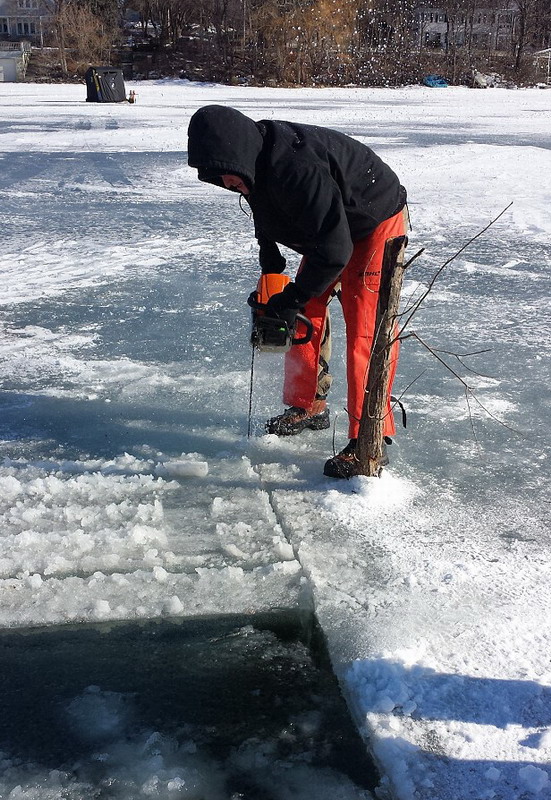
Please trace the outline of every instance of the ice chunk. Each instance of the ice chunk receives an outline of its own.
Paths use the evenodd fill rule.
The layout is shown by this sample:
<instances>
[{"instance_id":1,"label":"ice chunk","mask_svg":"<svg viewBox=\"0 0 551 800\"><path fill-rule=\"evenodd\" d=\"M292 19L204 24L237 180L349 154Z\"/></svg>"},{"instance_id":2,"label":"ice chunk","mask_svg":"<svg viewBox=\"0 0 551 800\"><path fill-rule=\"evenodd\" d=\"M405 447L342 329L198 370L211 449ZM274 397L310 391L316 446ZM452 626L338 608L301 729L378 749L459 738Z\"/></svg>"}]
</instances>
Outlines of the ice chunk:
<instances>
[{"instance_id":1,"label":"ice chunk","mask_svg":"<svg viewBox=\"0 0 551 800\"><path fill-rule=\"evenodd\" d=\"M231 543L225 544L223 543L221 546L223 552L232 557L240 559L247 559L247 554L236 545Z\"/></svg>"},{"instance_id":2,"label":"ice chunk","mask_svg":"<svg viewBox=\"0 0 551 800\"><path fill-rule=\"evenodd\" d=\"M93 612L96 616L101 618L109 616L111 612L110 604L107 600L99 599L94 603Z\"/></svg>"},{"instance_id":3,"label":"ice chunk","mask_svg":"<svg viewBox=\"0 0 551 800\"><path fill-rule=\"evenodd\" d=\"M167 782L167 787L168 791L183 791L186 786L186 781L179 777L177 777L172 779Z\"/></svg>"},{"instance_id":4,"label":"ice chunk","mask_svg":"<svg viewBox=\"0 0 551 800\"><path fill-rule=\"evenodd\" d=\"M519 776L523 783L527 786L529 790L535 793L539 793L543 788L548 786L550 782L548 774L546 771L533 765L528 765L519 769Z\"/></svg>"},{"instance_id":5,"label":"ice chunk","mask_svg":"<svg viewBox=\"0 0 551 800\"><path fill-rule=\"evenodd\" d=\"M279 558L286 561L292 561L295 557L293 549L290 543L285 541L279 540L275 540L275 551Z\"/></svg>"},{"instance_id":6,"label":"ice chunk","mask_svg":"<svg viewBox=\"0 0 551 800\"><path fill-rule=\"evenodd\" d=\"M122 734L129 719L129 712L128 699L124 694L107 691L102 691L99 686L91 685L69 703L67 711L73 733L85 741L96 742L113 740Z\"/></svg>"},{"instance_id":7,"label":"ice chunk","mask_svg":"<svg viewBox=\"0 0 551 800\"><path fill-rule=\"evenodd\" d=\"M27 580L29 584L33 590L38 590L41 586L43 581L41 575L37 573L33 573L35 574L30 575Z\"/></svg>"},{"instance_id":8,"label":"ice chunk","mask_svg":"<svg viewBox=\"0 0 551 800\"><path fill-rule=\"evenodd\" d=\"M168 572L164 568L156 565L153 569L153 576L156 581L160 583L165 583L168 578Z\"/></svg>"},{"instance_id":9,"label":"ice chunk","mask_svg":"<svg viewBox=\"0 0 551 800\"><path fill-rule=\"evenodd\" d=\"M173 615L181 614L184 608L183 603L177 595L174 595L165 603L164 608L165 613Z\"/></svg>"},{"instance_id":10,"label":"ice chunk","mask_svg":"<svg viewBox=\"0 0 551 800\"><path fill-rule=\"evenodd\" d=\"M387 695L380 695L377 702L376 709L384 713L389 713L395 708L395 704L394 700Z\"/></svg>"},{"instance_id":11,"label":"ice chunk","mask_svg":"<svg viewBox=\"0 0 551 800\"><path fill-rule=\"evenodd\" d=\"M178 460L164 462L157 469L157 473L161 475L167 475L173 477L196 477L203 478L207 476L208 472L208 463L204 461Z\"/></svg>"}]
</instances>

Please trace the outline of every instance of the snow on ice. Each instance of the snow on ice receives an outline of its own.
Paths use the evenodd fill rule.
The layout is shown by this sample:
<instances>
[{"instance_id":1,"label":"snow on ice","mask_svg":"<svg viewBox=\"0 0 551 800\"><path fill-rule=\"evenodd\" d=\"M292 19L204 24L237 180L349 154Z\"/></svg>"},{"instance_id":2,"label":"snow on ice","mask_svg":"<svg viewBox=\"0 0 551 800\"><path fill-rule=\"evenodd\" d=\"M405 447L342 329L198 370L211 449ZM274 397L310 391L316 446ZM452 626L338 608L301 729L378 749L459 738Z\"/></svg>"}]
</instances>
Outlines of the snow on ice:
<instances>
[{"instance_id":1,"label":"snow on ice","mask_svg":"<svg viewBox=\"0 0 551 800\"><path fill-rule=\"evenodd\" d=\"M394 89L282 90L163 82L139 84L139 103L104 107L84 103L83 86L1 84L0 194L3 220L0 361L2 371L0 499L0 622L4 628L243 612L299 605L306 587L311 594L343 692L384 776L379 793L403 800L544 800L551 797L551 621L549 486L549 271L551 259L549 91ZM274 117L333 126L373 146L397 171L410 193L410 251L427 250L410 269L403 297L419 297L437 268L513 200L510 211L446 268L412 326L430 346L447 352L450 365L475 392L466 403L464 386L420 347L404 342L397 389L407 391L408 425L390 448L391 465L380 480L358 478L340 485L321 476L321 465L333 448L333 431L284 440L262 435L262 419L279 409L279 358L259 357L253 404L254 439L245 439L250 359L246 298L257 278L253 228L230 194L198 183L185 158L187 121L194 110L207 103L229 103L255 118ZM216 769L190 746L160 739L154 730L134 732L127 697L91 686L69 705L70 726L99 742L97 770L105 760L128 796L169 798L222 797ZM1 759L0 794L12 800L81 797L88 790L71 773L16 761L6 752ZM334 385L335 445L345 441L343 331L335 309ZM279 798L300 798L313 777L305 765L302 787L281 777ZM316 797L366 797L326 779ZM261 752L237 753L251 765Z\"/></svg>"}]
</instances>

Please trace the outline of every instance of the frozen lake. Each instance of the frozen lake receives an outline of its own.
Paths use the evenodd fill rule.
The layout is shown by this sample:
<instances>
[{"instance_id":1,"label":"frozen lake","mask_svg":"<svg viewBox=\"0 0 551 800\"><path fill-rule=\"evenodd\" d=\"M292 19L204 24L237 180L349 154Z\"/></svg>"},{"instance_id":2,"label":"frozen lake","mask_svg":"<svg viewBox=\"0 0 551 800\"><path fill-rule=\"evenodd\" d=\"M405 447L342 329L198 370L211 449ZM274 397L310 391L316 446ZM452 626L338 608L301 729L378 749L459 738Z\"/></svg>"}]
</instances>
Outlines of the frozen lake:
<instances>
[{"instance_id":1,"label":"frozen lake","mask_svg":"<svg viewBox=\"0 0 551 800\"><path fill-rule=\"evenodd\" d=\"M388 791L401 800L539 800L551 795L551 713L549 547L549 300L551 171L550 92L464 89L274 90L163 82L138 84L136 106L85 104L85 86L0 84L0 201L2 212L0 327L0 537L0 624L5 628L252 613L314 605L333 663L359 727L369 740ZM186 128L191 113L206 103L228 103L256 119L271 117L328 125L361 139L388 161L408 188L412 223L409 252L426 247L406 279L404 303L418 296L439 266L513 201L507 213L446 268L411 327L473 389L467 404L463 384L417 342L404 342L395 391L407 388L408 427L390 448L391 465L380 481L333 482L321 476L323 461L345 442L346 428L342 322L334 310L334 430L282 440L262 435L262 421L281 408L279 357L258 358L253 407L254 439L246 439L250 360L248 298L258 274L252 224L231 194L199 183L186 164ZM129 797L194 797L152 760L150 772ZM5 746L3 797L47 800L51 787L13 794L31 773ZM181 477L181 462L208 464L208 471ZM155 775L159 779L149 796L143 786ZM289 791L274 797L301 798Z\"/></svg>"}]
</instances>

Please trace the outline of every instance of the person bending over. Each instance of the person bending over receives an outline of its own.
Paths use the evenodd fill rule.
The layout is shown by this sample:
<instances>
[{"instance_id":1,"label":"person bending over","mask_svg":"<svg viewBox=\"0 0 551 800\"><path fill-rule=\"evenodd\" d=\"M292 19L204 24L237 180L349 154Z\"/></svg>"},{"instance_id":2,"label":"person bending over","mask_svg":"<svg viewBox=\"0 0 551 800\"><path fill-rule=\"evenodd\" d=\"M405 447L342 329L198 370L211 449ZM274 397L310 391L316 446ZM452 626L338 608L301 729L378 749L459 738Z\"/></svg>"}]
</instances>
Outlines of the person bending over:
<instances>
[{"instance_id":1,"label":"person bending over","mask_svg":"<svg viewBox=\"0 0 551 800\"><path fill-rule=\"evenodd\" d=\"M336 293L341 301L346 327L349 442L343 450L325 463L324 474L342 478L357 474L356 446L375 325L382 260L387 239L406 234L406 192L395 173L371 149L345 134L323 127L276 120L255 121L233 108L210 104L198 110L191 118L188 133L188 164L198 170L198 179L240 193L251 207L259 249L259 260L262 273L282 273L287 265L277 243L303 255L295 280L269 299L269 312L293 325L299 309L313 322L314 330L310 343L292 347L285 356L283 402L289 407L266 423L266 431L281 436L295 435L306 429L321 430L330 426L326 397L331 383L329 371L330 338L328 304ZM389 398L398 356L398 342L393 351L384 428L385 442L396 432ZM389 461L384 450L381 466Z\"/></svg>"}]
</instances>

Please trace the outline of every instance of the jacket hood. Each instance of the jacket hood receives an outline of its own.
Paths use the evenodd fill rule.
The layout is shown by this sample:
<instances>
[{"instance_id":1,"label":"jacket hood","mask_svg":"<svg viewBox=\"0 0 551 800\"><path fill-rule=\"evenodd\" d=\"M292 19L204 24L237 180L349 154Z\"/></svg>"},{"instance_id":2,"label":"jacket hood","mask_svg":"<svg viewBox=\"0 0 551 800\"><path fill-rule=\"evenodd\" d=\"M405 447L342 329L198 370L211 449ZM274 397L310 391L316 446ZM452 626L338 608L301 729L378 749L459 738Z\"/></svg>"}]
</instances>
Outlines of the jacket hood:
<instances>
[{"instance_id":1,"label":"jacket hood","mask_svg":"<svg viewBox=\"0 0 551 800\"><path fill-rule=\"evenodd\" d=\"M201 107L192 117L188 129L188 165L198 169L198 180L223 186L220 176L224 174L235 174L242 178L251 189L254 185L256 160L262 148L263 138L255 122L240 112L232 108L216 105Z\"/></svg>"}]
</instances>

